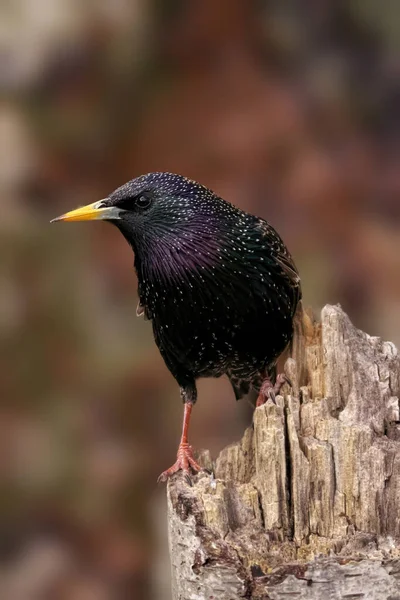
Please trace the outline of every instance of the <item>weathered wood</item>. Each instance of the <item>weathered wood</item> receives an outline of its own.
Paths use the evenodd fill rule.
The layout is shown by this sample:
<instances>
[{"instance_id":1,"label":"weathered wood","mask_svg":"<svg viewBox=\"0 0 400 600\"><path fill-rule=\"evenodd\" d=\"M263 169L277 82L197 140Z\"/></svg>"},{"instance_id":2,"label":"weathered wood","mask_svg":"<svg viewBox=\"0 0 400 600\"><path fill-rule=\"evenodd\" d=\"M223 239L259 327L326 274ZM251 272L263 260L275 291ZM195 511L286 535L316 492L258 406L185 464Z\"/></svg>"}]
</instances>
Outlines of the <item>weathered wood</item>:
<instances>
[{"instance_id":1,"label":"weathered wood","mask_svg":"<svg viewBox=\"0 0 400 600\"><path fill-rule=\"evenodd\" d=\"M205 474L198 475L192 488L179 476L168 483L168 514L173 600L300 599L328 599L400 600L400 418L399 414L400 358L394 345L357 330L339 306L325 306L318 324L307 314L293 345L293 357L286 362L286 370L293 384L292 392L255 410L253 424L245 433L241 441L224 449L214 464L215 479ZM202 463L210 464L210 457L205 452Z\"/></svg>"}]
</instances>

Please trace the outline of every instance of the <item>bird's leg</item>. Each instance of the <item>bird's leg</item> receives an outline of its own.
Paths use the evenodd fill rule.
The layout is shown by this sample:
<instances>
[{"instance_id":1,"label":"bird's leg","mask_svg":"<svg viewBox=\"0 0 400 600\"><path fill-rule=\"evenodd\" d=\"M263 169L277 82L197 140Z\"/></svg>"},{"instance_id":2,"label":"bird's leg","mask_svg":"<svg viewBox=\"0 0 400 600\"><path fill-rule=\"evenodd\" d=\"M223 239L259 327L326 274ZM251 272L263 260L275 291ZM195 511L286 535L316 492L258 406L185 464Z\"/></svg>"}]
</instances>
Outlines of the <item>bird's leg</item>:
<instances>
[{"instance_id":1,"label":"bird's leg","mask_svg":"<svg viewBox=\"0 0 400 600\"><path fill-rule=\"evenodd\" d=\"M269 376L267 375L264 380L261 387L256 403L256 407L263 405L270 398L275 404L275 398L279 393L283 384L287 383L291 386L291 383L287 376L283 373L279 373L276 377L275 383L273 384Z\"/></svg>"},{"instance_id":2,"label":"bird's leg","mask_svg":"<svg viewBox=\"0 0 400 600\"><path fill-rule=\"evenodd\" d=\"M164 482L172 475L180 470L182 470L189 483L191 483L190 478L190 467L195 473L203 469L195 460L193 454L193 450L191 446L188 442L188 432L191 413L193 406L193 402L184 402L184 412L182 434L177 453L177 460L171 467L163 472L158 478L158 482Z\"/></svg>"}]
</instances>

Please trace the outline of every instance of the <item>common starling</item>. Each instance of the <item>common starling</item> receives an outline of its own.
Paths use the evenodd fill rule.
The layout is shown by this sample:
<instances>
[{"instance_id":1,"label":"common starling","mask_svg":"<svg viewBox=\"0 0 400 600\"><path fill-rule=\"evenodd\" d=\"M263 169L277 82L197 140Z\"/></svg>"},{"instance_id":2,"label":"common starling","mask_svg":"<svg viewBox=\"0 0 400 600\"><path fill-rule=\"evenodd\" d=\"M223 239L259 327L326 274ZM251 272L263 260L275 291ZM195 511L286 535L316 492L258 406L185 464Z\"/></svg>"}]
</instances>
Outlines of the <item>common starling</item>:
<instances>
[{"instance_id":1,"label":"common starling","mask_svg":"<svg viewBox=\"0 0 400 600\"><path fill-rule=\"evenodd\" d=\"M187 477L191 468L195 472L200 470L188 441L188 431L191 412L197 396L196 380L201 377L218 377L227 374L237 400L252 389L258 392L257 406L269 397L273 399L285 379L283 375L276 376L276 360L292 339L293 320L301 295L300 279L295 264L280 237L269 223L230 204L205 187L182 176L168 173L151 173L132 180L111 193L107 198L64 214L54 221L108 220L117 226L134 251L139 301L137 313L152 321L155 341L168 368L178 383L184 406L183 430L175 464L161 474L159 480L164 481L172 474L182 469Z\"/></svg>"}]
</instances>

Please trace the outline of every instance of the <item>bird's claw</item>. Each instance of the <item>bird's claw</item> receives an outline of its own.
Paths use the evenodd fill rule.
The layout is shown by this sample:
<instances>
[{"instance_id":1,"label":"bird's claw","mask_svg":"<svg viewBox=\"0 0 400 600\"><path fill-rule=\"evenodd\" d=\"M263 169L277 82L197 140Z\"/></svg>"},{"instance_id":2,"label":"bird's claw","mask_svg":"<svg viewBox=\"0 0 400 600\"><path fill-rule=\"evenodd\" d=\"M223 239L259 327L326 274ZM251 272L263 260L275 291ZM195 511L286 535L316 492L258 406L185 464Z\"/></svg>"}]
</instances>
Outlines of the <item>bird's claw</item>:
<instances>
[{"instance_id":1,"label":"bird's claw","mask_svg":"<svg viewBox=\"0 0 400 600\"><path fill-rule=\"evenodd\" d=\"M276 405L276 397L280 392L282 387L286 382L292 388L292 381L283 373L277 374L276 380L274 384L272 384L269 378L266 378L262 384L258 398L257 397L256 407L263 405L269 398Z\"/></svg>"},{"instance_id":2,"label":"bird's claw","mask_svg":"<svg viewBox=\"0 0 400 600\"><path fill-rule=\"evenodd\" d=\"M284 384L286 383L289 387L293 387L292 381L286 374L282 373L277 376L277 381L279 377L280 378L282 379L282 383L280 383L280 387ZM276 383L275 384L276 386Z\"/></svg>"},{"instance_id":3,"label":"bird's claw","mask_svg":"<svg viewBox=\"0 0 400 600\"><path fill-rule=\"evenodd\" d=\"M267 395L270 400L275 404L276 404L276 395L274 389L275 388L271 388L267 391Z\"/></svg>"},{"instance_id":4,"label":"bird's claw","mask_svg":"<svg viewBox=\"0 0 400 600\"><path fill-rule=\"evenodd\" d=\"M192 447L187 443L181 443L178 449L176 462L168 469L161 473L158 479L158 483L162 482L166 482L168 478L179 471L182 471L186 482L191 486L193 485L190 475L190 469L196 473L202 470L202 468L194 459Z\"/></svg>"}]
</instances>

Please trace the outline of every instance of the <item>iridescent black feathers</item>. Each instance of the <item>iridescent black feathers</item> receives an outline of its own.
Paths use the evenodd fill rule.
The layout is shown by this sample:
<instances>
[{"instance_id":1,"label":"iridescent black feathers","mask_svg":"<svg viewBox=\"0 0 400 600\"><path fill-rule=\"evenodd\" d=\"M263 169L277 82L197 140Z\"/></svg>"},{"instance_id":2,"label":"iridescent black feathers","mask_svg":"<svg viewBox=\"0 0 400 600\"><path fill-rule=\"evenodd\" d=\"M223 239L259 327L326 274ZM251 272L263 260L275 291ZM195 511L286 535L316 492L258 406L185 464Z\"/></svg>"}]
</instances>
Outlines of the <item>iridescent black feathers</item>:
<instances>
[{"instance_id":1,"label":"iridescent black feathers","mask_svg":"<svg viewBox=\"0 0 400 600\"><path fill-rule=\"evenodd\" d=\"M184 398L194 401L196 397L195 381L198 377L228 375L238 398L254 387L258 390L262 379L273 368L279 355L291 340L293 329L293 318L301 296L300 279L290 254L277 233L267 222L240 210L197 183L180 176L167 173L153 173L133 180L112 193L104 203L121 208L120 219L113 222L121 231L135 251L135 265L139 282L140 310L152 321L155 340L168 367L182 388Z\"/></svg>"}]
</instances>

